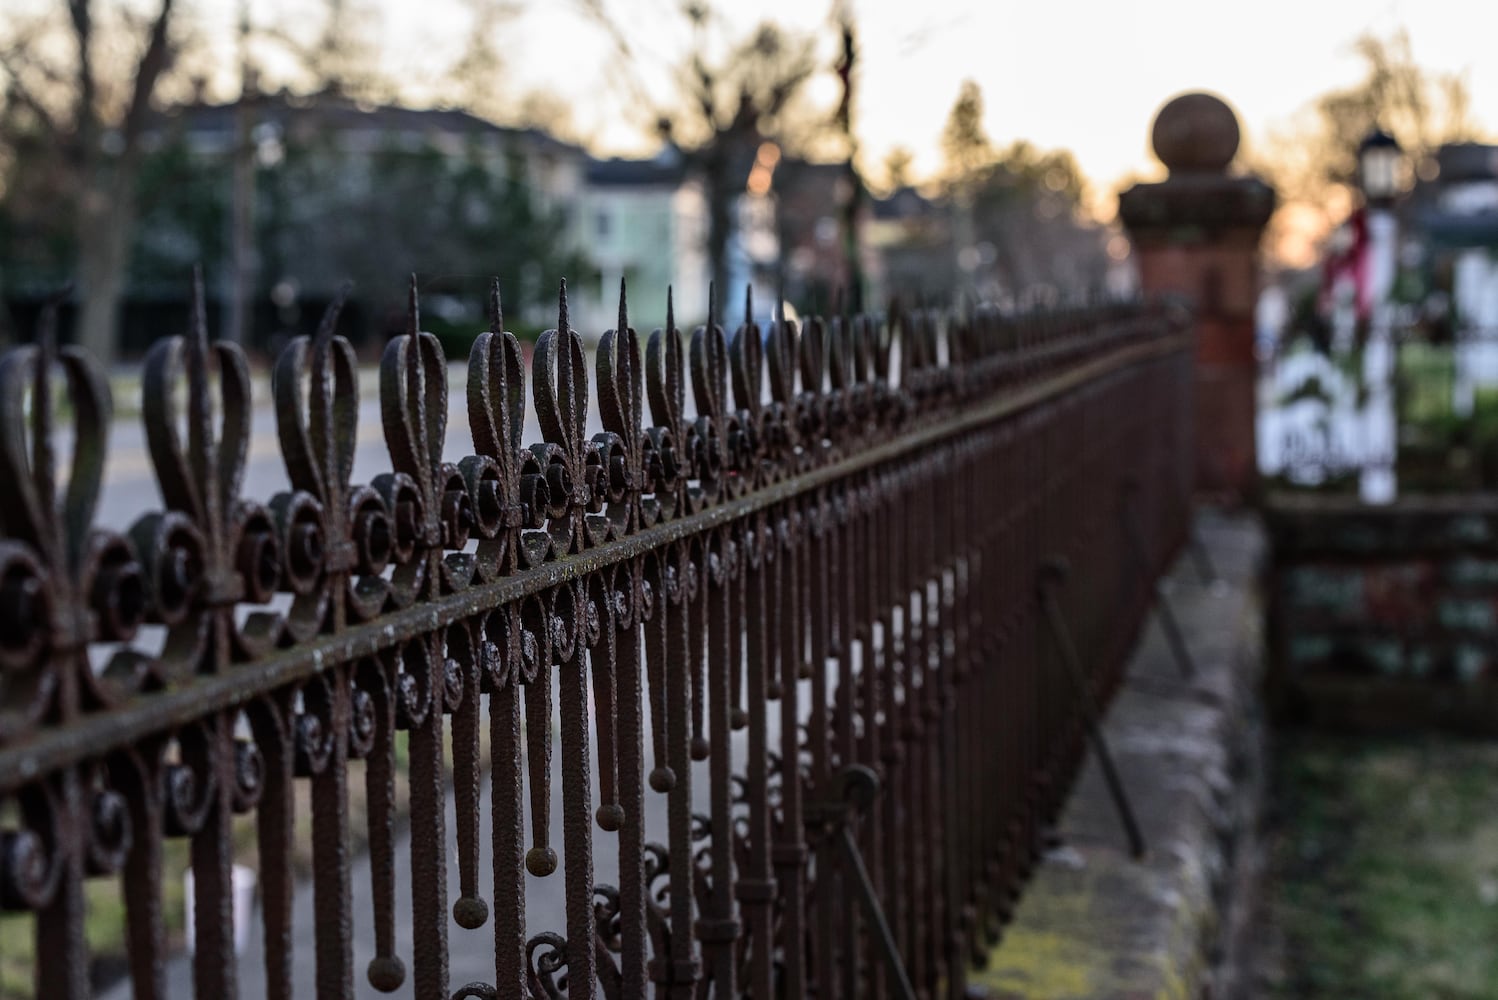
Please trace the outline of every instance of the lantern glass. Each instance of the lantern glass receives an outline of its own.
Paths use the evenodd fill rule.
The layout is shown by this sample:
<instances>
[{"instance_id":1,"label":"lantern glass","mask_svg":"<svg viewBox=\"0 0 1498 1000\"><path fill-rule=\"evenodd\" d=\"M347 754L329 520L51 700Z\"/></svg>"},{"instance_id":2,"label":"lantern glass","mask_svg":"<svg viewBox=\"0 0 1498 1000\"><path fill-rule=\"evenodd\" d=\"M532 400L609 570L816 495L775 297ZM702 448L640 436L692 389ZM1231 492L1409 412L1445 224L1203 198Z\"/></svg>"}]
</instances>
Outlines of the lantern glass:
<instances>
[{"instance_id":1,"label":"lantern glass","mask_svg":"<svg viewBox=\"0 0 1498 1000\"><path fill-rule=\"evenodd\" d=\"M1364 155L1361 164L1362 186L1367 196L1376 199L1385 199L1393 197L1396 192L1396 171L1399 155L1397 150L1385 147L1368 150Z\"/></svg>"},{"instance_id":2,"label":"lantern glass","mask_svg":"<svg viewBox=\"0 0 1498 1000\"><path fill-rule=\"evenodd\" d=\"M1358 151L1359 181L1367 200L1378 202L1389 201L1398 194L1398 172L1402 151L1395 139L1386 132L1377 129L1363 141Z\"/></svg>"}]
</instances>

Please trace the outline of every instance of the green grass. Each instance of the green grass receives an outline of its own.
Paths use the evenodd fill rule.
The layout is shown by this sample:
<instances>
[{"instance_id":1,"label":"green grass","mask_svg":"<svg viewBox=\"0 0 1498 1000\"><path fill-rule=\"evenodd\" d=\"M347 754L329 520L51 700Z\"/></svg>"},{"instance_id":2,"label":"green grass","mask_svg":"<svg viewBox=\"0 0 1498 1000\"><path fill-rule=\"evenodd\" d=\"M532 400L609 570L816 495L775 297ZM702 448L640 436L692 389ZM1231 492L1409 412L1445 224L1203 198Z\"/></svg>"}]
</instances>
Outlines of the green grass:
<instances>
[{"instance_id":1,"label":"green grass","mask_svg":"<svg viewBox=\"0 0 1498 1000\"><path fill-rule=\"evenodd\" d=\"M89 880L85 885L85 934L91 955L122 961L125 951L125 905L118 878ZM29 914L10 913L0 916L0 999L33 997L34 921ZM162 891L163 917L169 945L174 948L181 945L183 938L184 892L181 875L188 867L190 845L188 840L168 840L164 846Z\"/></svg>"},{"instance_id":2,"label":"green grass","mask_svg":"<svg viewBox=\"0 0 1498 1000\"><path fill-rule=\"evenodd\" d=\"M1284 954L1267 996L1311 1000L1334 998L1468 1000L1498 996L1498 745L1432 738L1416 741L1373 741L1295 736L1285 741L1277 768L1277 827L1268 886L1269 913Z\"/></svg>"},{"instance_id":3,"label":"green grass","mask_svg":"<svg viewBox=\"0 0 1498 1000\"><path fill-rule=\"evenodd\" d=\"M1472 412L1461 416L1454 412L1452 397L1456 370L1454 353L1449 346L1409 343L1402 346L1398 356L1399 437L1398 474L1402 492L1444 492L1498 488L1498 389L1488 386L1474 388Z\"/></svg>"},{"instance_id":4,"label":"green grass","mask_svg":"<svg viewBox=\"0 0 1498 1000\"><path fill-rule=\"evenodd\" d=\"M1398 355L1398 374L1402 387L1402 420L1412 424L1443 420L1450 415L1452 390L1455 374L1455 358L1450 348L1414 342L1402 345Z\"/></svg>"}]
</instances>

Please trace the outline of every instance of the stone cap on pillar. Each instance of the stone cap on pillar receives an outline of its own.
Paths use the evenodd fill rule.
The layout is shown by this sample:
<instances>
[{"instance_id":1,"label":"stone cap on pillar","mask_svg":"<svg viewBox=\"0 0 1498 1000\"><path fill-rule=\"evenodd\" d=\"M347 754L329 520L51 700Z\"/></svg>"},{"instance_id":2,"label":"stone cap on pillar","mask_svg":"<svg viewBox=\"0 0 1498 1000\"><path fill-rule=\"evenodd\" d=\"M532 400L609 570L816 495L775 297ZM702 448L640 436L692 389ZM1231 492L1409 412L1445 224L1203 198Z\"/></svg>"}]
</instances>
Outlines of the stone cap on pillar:
<instances>
[{"instance_id":1,"label":"stone cap on pillar","mask_svg":"<svg viewBox=\"0 0 1498 1000\"><path fill-rule=\"evenodd\" d=\"M1202 92L1181 94L1165 104L1157 114L1151 132L1153 151L1171 173L1165 182L1137 184L1120 194L1118 215L1132 237L1185 243L1198 239L1220 239L1227 230L1247 231L1255 241L1275 208L1275 191L1257 177L1227 173L1238 150L1241 133L1236 115L1221 98Z\"/></svg>"}]
</instances>

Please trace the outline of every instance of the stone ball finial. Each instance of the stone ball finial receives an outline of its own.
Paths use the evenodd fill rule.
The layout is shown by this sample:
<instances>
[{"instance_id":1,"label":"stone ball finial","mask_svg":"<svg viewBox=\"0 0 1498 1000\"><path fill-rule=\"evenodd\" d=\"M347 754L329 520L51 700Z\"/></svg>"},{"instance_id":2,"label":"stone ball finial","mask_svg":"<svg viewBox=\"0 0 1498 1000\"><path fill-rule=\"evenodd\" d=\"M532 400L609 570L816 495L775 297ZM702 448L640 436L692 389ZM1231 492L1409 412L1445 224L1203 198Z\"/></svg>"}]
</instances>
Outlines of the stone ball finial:
<instances>
[{"instance_id":1,"label":"stone ball finial","mask_svg":"<svg viewBox=\"0 0 1498 1000\"><path fill-rule=\"evenodd\" d=\"M1164 105L1157 114L1152 127L1151 140L1156 155L1172 173L1224 173L1238 150L1240 139L1240 129L1235 113L1222 99L1206 93L1194 92L1177 96Z\"/></svg>"}]
</instances>

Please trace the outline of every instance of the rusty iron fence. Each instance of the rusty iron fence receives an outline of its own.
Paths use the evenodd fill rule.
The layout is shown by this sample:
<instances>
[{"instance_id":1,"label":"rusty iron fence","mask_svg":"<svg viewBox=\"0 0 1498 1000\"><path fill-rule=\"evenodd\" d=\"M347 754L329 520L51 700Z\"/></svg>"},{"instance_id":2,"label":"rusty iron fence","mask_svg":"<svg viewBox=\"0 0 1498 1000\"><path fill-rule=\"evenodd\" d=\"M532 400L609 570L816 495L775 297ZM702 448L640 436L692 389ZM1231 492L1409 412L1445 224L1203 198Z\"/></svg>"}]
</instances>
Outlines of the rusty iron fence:
<instances>
[{"instance_id":1,"label":"rusty iron fence","mask_svg":"<svg viewBox=\"0 0 1498 1000\"><path fill-rule=\"evenodd\" d=\"M996 938L1081 755L1087 702L1107 696L1188 520L1190 339L1181 320L1149 307L1106 305L1013 316L987 311L819 318L677 332L666 299L662 327L641 342L621 305L591 364L565 310L528 359L498 314L472 347L465 386L473 455L444 456L449 371L436 337L420 331L413 284L408 332L386 345L378 390L390 468L367 485L351 484L359 373L332 309L315 336L294 340L275 362L272 397L290 490L263 502L240 495L253 424L252 378L237 346L207 340L200 289L189 331L157 343L145 363L142 421L163 507L120 534L94 527L111 415L108 385L85 355L56 345L50 326L0 360L0 905L34 922L38 997L88 996L87 883L113 879L123 899L129 983L138 999L167 993L166 846L185 838L194 877L193 991L204 999L238 995L232 880L236 860L258 868L266 995L291 997L296 950L315 953L315 996L345 998L370 987L429 1000L468 997L962 997L968 962ZM309 783L313 922L293 925L299 796ZM354 790L369 857L369 907L352 905ZM552 927L527 923L527 896L560 881L565 917ZM492 980L450 983L449 958L459 952L492 954ZM1064 621L1089 690L1064 670L1047 619ZM1040 579L1061 560L1070 570L1040 614ZM598 857L617 857L617 885L595 882ZM396 898L397 866L410 866L410 899ZM249 823L252 852L237 858L235 830ZM591 388L604 430L586 436Z\"/></svg>"}]
</instances>

